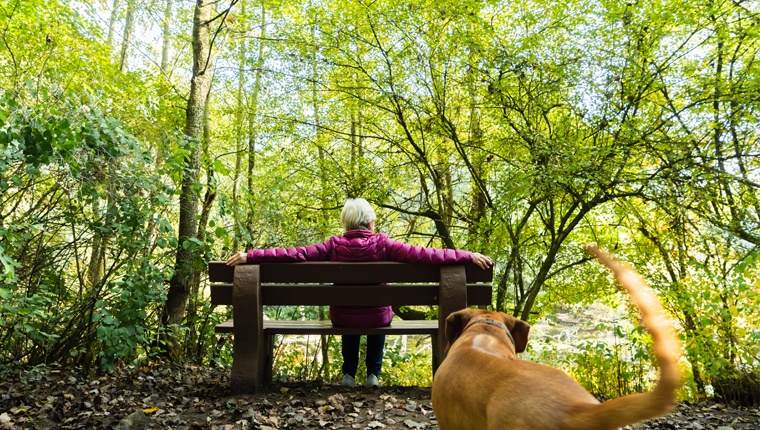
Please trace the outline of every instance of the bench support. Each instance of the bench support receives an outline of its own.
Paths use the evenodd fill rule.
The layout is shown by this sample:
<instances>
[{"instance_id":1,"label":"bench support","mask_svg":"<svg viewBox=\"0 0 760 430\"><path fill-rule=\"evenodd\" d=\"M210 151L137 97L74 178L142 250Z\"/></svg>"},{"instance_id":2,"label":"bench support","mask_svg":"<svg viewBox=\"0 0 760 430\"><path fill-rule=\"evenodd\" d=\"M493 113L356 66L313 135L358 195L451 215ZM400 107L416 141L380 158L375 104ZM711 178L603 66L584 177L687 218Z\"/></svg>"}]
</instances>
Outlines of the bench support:
<instances>
[{"instance_id":1,"label":"bench support","mask_svg":"<svg viewBox=\"0 0 760 430\"><path fill-rule=\"evenodd\" d=\"M452 313L467 308L467 294L466 275L464 266L459 265L455 266L440 266L440 279L438 317L439 325L438 336L431 336L433 357L433 373L435 373L438 367L445 358L445 350L448 343L445 332L445 326L447 317Z\"/></svg>"},{"instance_id":2,"label":"bench support","mask_svg":"<svg viewBox=\"0 0 760 430\"><path fill-rule=\"evenodd\" d=\"M260 271L258 265L237 265L234 272L233 291L233 316L235 323L233 354L233 361L230 386L232 393L252 393L260 391L263 380L266 357L266 347L263 332L263 308L261 300L261 292Z\"/></svg>"}]
</instances>

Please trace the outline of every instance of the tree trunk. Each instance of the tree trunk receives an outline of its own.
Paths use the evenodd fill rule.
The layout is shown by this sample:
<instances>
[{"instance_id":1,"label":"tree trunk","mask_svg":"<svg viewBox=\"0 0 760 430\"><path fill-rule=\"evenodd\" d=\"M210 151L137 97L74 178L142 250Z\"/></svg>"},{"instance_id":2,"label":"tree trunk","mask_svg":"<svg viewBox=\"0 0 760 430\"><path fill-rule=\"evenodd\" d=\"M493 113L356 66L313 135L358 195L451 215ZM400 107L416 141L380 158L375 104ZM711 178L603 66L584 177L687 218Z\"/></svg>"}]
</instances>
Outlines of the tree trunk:
<instances>
[{"instance_id":1,"label":"tree trunk","mask_svg":"<svg viewBox=\"0 0 760 430\"><path fill-rule=\"evenodd\" d=\"M321 208L326 208L328 204L328 197L327 170L323 140L323 135L321 131L319 110L318 83L319 78L317 66L319 53L319 49L314 49L312 61L312 101L314 132L314 143L317 149L320 186L319 196ZM319 228L323 241L330 235L327 230L328 220L327 213L323 210L319 216ZM316 24L312 24L311 31L312 45L319 46L316 37Z\"/></svg>"},{"instance_id":2,"label":"tree trunk","mask_svg":"<svg viewBox=\"0 0 760 430\"><path fill-rule=\"evenodd\" d=\"M107 39L107 44L109 48L109 53L111 52L115 30L116 24L118 17L121 0L113 0L112 9L111 14L109 20L109 29Z\"/></svg>"},{"instance_id":3,"label":"tree trunk","mask_svg":"<svg viewBox=\"0 0 760 430\"><path fill-rule=\"evenodd\" d=\"M134 26L135 4L136 0L128 0L127 5L126 21L123 36L122 46L120 60L120 65L119 70L123 73L127 72L128 60L128 53L131 42Z\"/></svg>"},{"instance_id":4,"label":"tree trunk","mask_svg":"<svg viewBox=\"0 0 760 430\"><path fill-rule=\"evenodd\" d=\"M110 239L110 234L98 231L94 234L91 257L88 267L88 279L92 287L98 285L105 274L106 259L108 243ZM97 219L101 219L102 224L107 230L111 228L111 224L113 219L113 213L116 202L114 196L115 192L110 185L107 187L108 195L105 214L101 215L99 200L97 197L93 202L93 216Z\"/></svg>"},{"instance_id":5,"label":"tree trunk","mask_svg":"<svg viewBox=\"0 0 760 430\"><path fill-rule=\"evenodd\" d=\"M192 37L193 63L190 92L187 104L185 134L192 145L185 163L179 205L180 212L179 220L178 243L174 275L170 281L170 285L162 313L161 322L164 327L172 326L177 327L183 320L192 282L192 268L195 254L190 246L190 239L195 239L197 234L198 196L194 188L198 182L200 159L200 151L196 144L202 137L203 128L204 108L211 80L210 47L210 25L209 21L213 5L212 0L197 0L194 16ZM176 345L176 332L169 332L168 342L164 347L171 357L178 360L180 352Z\"/></svg>"},{"instance_id":6,"label":"tree trunk","mask_svg":"<svg viewBox=\"0 0 760 430\"><path fill-rule=\"evenodd\" d=\"M162 32L163 37L161 61L160 65L162 72L168 76L169 49L170 45L170 23L172 15L173 0L166 0L166 3L164 13L164 18Z\"/></svg>"},{"instance_id":7,"label":"tree trunk","mask_svg":"<svg viewBox=\"0 0 760 430\"><path fill-rule=\"evenodd\" d=\"M516 305L515 313L520 312L520 319L528 321L532 307L554 264L556 256L565 240L582 219L594 208L607 200L607 198L598 195L587 202L576 201L561 218L560 225L552 235L552 239L541 266L532 284L527 296ZM545 224L547 232L551 230L553 226L549 224ZM577 209L577 213L573 214Z\"/></svg>"},{"instance_id":8,"label":"tree trunk","mask_svg":"<svg viewBox=\"0 0 760 430\"><path fill-rule=\"evenodd\" d=\"M262 4L261 13L261 25L258 57L255 68L256 72L251 101L251 109L249 113L248 157L247 181L250 204L248 210L246 227L249 234L252 234L254 213L253 202L253 186L255 163L255 146L257 138L257 129L255 126L255 120L258 108L258 98L261 85L262 70L264 62L264 54L266 31L266 9Z\"/></svg>"},{"instance_id":9,"label":"tree trunk","mask_svg":"<svg viewBox=\"0 0 760 430\"><path fill-rule=\"evenodd\" d=\"M239 182L241 174L243 153L243 139L244 121L243 117L244 107L244 89L246 80L244 71L246 62L247 50L246 39L241 39L239 49L239 65L238 78L236 122L237 126L236 131L235 148L236 152L235 159L235 167L232 188L234 234L231 252L236 254L240 249L241 226L240 216L240 205L238 193ZM245 3L241 1L241 15L244 17L246 12Z\"/></svg>"},{"instance_id":10,"label":"tree trunk","mask_svg":"<svg viewBox=\"0 0 760 430\"><path fill-rule=\"evenodd\" d=\"M470 211L468 218L468 249L472 251L484 251L480 246L481 243L488 243L480 237L482 233L479 227L481 220L485 217L486 209L486 201L480 185L485 183L483 176L483 170L484 158L480 148L483 138L483 133L480 124L480 113L477 107L477 95L475 89L472 67L469 72L467 81L470 100L470 146L476 150L472 157L473 161L473 166L471 191L472 201Z\"/></svg>"},{"instance_id":11,"label":"tree trunk","mask_svg":"<svg viewBox=\"0 0 760 430\"><path fill-rule=\"evenodd\" d=\"M102 246L102 234L96 231L93 235L91 256L88 268L88 280L90 285L93 286L97 284L102 277L104 271L103 269L104 263L101 252ZM92 215L94 220L97 220L101 218L100 207L100 199L96 196L93 201L92 206Z\"/></svg>"},{"instance_id":12,"label":"tree trunk","mask_svg":"<svg viewBox=\"0 0 760 430\"><path fill-rule=\"evenodd\" d=\"M213 82L209 87L209 91L204 106L204 123L202 149L203 158L207 161L206 180L206 191L198 223L197 238L199 241L204 242L206 238L206 230L216 195L216 189L214 176L209 149L211 138L211 131L210 108L212 93L211 94ZM202 276L206 273L207 265L200 267L195 265L192 270L193 274L189 302L186 319L190 334L188 343L185 349L187 355L200 359L201 355L201 351L197 350L199 333L198 332L200 325L197 320L197 315L198 297Z\"/></svg>"}]
</instances>

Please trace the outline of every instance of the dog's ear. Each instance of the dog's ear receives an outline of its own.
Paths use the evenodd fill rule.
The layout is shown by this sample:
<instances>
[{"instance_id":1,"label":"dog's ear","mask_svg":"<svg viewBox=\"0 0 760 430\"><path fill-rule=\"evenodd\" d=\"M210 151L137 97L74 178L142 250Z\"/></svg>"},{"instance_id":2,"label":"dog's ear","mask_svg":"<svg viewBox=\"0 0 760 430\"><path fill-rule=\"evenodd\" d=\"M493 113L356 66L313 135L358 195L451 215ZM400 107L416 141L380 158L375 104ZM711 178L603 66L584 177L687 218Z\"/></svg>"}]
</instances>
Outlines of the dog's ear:
<instances>
[{"instance_id":1,"label":"dog's ear","mask_svg":"<svg viewBox=\"0 0 760 430\"><path fill-rule=\"evenodd\" d=\"M448 343L447 347L445 349L445 353L448 353L448 351L456 339L461 335L462 331L472 317L473 310L466 307L465 309L455 312L449 315L446 320L445 332Z\"/></svg>"},{"instance_id":2,"label":"dog's ear","mask_svg":"<svg viewBox=\"0 0 760 430\"><path fill-rule=\"evenodd\" d=\"M514 324L510 331L514 339L515 343L515 349L516 353L521 353L525 351L529 338L529 334L531 326L526 322L520 319L514 318Z\"/></svg>"}]
</instances>

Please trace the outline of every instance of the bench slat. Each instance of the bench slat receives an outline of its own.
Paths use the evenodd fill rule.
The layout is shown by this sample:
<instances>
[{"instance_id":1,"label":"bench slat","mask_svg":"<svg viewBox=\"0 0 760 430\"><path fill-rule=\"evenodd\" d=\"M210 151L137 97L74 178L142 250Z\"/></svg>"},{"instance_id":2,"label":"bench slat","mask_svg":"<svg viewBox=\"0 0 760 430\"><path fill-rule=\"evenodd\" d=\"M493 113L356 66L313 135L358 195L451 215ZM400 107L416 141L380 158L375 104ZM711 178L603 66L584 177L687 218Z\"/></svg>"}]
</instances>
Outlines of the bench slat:
<instances>
[{"instance_id":1,"label":"bench slat","mask_svg":"<svg viewBox=\"0 0 760 430\"><path fill-rule=\"evenodd\" d=\"M261 287L262 295L262 304L267 305L289 305L294 306L303 305L318 306L322 305L357 306L376 306L380 303L389 306L438 305L439 284L393 285L270 285L264 283ZM492 289L490 284L467 284L467 306L489 305L492 303ZM211 305L232 305L232 284L227 284L211 285Z\"/></svg>"},{"instance_id":2,"label":"bench slat","mask_svg":"<svg viewBox=\"0 0 760 430\"><path fill-rule=\"evenodd\" d=\"M318 262L284 263L260 263L260 275L262 283L352 283L359 279L367 283L395 283L440 282L440 266L414 264L394 262L349 262L351 263L319 261ZM212 283L232 283L234 274L234 266L227 266L223 261L211 261L209 265L209 278ZM493 267L484 270L473 263L464 264L468 282L491 282L493 278Z\"/></svg>"},{"instance_id":3,"label":"bench slat","mask_svg":"<svg viewBox=\"0 0 760 430\"><path fill-rule=\"evenodd\" d=\"M438 322L434 320L412 321L393 321L390 326L370 329L360 329L336 327L332 325L330 321L296 321L266 320L264 323L264 331L265 335L281 334L316 334L349 335L384 334L389 335L422 334L436 335L438 332ZM233 319L215 326L215 333L233 333L234 325Z\"/></svg>"}]
</instances>

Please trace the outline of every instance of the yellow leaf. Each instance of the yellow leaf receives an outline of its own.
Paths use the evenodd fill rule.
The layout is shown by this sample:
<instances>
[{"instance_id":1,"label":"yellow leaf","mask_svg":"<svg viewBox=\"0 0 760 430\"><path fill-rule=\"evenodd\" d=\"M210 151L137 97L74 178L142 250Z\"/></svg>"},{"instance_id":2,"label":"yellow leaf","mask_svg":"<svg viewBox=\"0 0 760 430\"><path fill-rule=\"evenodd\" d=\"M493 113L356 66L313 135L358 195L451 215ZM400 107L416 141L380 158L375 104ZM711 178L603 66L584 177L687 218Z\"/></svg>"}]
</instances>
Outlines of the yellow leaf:
<instances>
[{"instance_id":1,"label":"yellow leaf","mask_svg":"<svg viewBox=\"0 0 760 430\"><path fill-rule=\"evenodd\" d=\"M154 408L143 409L143 412L148 415L155 413L158 409L158 407L152 407Z\"/></svg>"},{"instance_id":2,"label":"yellow leaf","mask_svg":"<svg viewBox=\"0 0 760 430\"><path fill-rule=\"evenodd\" d=\"M282 394L283 392L283 394L288 392L289 390L289 388L285 387L281 387L280 390Z\"/></svg>"}]
</instances>

